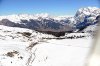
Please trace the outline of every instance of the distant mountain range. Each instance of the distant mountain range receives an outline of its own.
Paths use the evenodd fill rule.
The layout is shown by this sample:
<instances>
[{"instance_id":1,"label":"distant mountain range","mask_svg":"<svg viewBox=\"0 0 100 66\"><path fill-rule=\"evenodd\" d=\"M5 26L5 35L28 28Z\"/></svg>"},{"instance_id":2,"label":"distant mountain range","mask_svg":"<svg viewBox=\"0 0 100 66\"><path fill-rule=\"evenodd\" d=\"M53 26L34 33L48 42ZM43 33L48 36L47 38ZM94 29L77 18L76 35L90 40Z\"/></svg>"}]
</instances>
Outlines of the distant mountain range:
<instances>
[{"instance_id":1,"label":"distant mountain range","mask_svg":"<svg viewBox=\"0 0 100 66\"><path fill-rule=\"evenodd\" d=\"M86 8L82 8L77 11L75 15L76 16L71 17L67 17L65 16L59 17L59 16L57 17L51 16L47 14L40 14L32 15L26 14L12 15L4 16L0 16L0 25L10 26L11 27L15 27L26 28L39 31L43 32L47 31L52 32L94 32L96 27L98 26L98 22L97 20L100 14L100 8L92 7L88 7Z\"/></svg>"}]
</instances>

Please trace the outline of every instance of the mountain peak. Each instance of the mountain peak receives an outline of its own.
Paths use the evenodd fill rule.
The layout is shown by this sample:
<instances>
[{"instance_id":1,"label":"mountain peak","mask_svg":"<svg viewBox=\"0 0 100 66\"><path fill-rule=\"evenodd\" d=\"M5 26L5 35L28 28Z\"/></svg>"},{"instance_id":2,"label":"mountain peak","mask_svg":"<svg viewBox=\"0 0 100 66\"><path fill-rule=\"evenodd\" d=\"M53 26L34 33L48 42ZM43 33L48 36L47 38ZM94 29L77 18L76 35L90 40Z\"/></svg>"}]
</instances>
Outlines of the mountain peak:
<instances>
[{"instance_id":1,"label":"mountain peak","mask_svg":"<svg viewBox=\"0 0 100 66\"><path fill-rule=\"evenodd\" d=\"M89 15L96 16L100 14L100 8L94 7L88 7L86 8L80 8L76 13L75 17L82 17L80 16L84 17L85 15Z\"/></svg>"}]
</instances>

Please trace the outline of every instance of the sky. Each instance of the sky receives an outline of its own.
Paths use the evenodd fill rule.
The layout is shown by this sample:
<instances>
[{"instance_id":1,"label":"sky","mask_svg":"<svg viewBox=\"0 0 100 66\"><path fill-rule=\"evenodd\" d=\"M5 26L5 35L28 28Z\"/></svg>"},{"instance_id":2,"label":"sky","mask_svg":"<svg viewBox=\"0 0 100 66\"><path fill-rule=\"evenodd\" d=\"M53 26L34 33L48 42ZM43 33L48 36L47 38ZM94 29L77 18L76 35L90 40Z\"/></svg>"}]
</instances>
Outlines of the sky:
<instances>
[{"instance_id":1,"label":"sky","mask_svg":"<svg viewBox=\"0 0 100 66\"><path fill-rule=\"evenodd\" d=\"M17 14L34 14L43 13L47 13L53 15L74 15L79 8L87 7L91 6L92 7L99 7L100 8L99 2L100 0L0 0L0 15L4 15Z\"/></svg>"}]
</instances>

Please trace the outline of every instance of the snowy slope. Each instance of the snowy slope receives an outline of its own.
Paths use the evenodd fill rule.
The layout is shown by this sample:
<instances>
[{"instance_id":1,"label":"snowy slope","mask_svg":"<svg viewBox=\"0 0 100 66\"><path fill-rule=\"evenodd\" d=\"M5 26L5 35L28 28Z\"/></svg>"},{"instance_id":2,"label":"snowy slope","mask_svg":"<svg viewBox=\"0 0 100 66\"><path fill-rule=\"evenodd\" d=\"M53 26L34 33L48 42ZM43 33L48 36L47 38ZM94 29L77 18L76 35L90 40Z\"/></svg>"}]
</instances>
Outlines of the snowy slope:
<instances>
[{"instance_id":1,"label":"snowy slope","mask_svg":"<svg viewBox=\"0 0 100 66\"><path fill-rule=\"evenodd\" d=\"M53 36L39 33L35 31L30 30L28 29L18 28L3 26L0 25L0 66L27 66L29 57L31 57L30 46L35 44L35 43L37 44L38 42L47 41L42 39L44 36L45 38L52 37L53 39ZM24 33L31 33L31 35L27 34Z\"/></svg>"},{"instance_id":2,"label":"snowy slope","mask_svg":"<svg viewBox=\"0 0 100 66\"><path fill-rule=\"evenodd\" d=\"M88 33L74 33L66 35L67 36L77 35L78 36L82 35L87 36L82 38L76 39L64 39L60 40L54 39L42 39L45 38L57 38L51 35L44 34L31 30L23 28L9 27L0 25L0 66L84 66L89 50L91 47L91 42L92 40ZM31 33L31 35L29 34L25 34L27 33Z\"/></svg>"}]
</instances>

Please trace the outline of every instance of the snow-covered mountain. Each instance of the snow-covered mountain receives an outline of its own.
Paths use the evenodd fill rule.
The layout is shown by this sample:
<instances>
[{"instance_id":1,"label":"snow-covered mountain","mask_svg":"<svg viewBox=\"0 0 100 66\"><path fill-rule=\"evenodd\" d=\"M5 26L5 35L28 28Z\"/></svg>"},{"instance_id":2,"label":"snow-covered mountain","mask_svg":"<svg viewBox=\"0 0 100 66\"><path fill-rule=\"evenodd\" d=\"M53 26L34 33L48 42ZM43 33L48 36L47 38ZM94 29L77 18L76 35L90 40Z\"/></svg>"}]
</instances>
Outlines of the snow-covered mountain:
<instances>
[{"instance_id":1,"label":"snow-covered mountain","mask_svg":"<svg viewBox=\"0 0 100 66\"><path fill-rule=\"evenodd\" d=\"M73 32L77 31L80 32L80 31L88 32L88 28L86 31L83 30L86 29L88 26L93 25L94 25L98 23L96 20L96 18L99 14L100 16L100 8L92 7L88 7L86 8L82 8L77 11L74 17L68 17L64 16L60 17L59 16L57 17L51 16L46 13L47 14L41 14L31 15L27 14L13 15L4 16L0 16L0 25L2 25L14 27L18 27L31 29L39 31L43 31L42 32L44 31L47 32L45 31L60 32ZM92 30L92 27L91 28Z\"/></svg>"},{"instance_id":2,"label":"snow-covered mountain","mask_svg":"<svg viewBox=\"0 0 100 66\"><path fill-rule=\"evenodd\" d=\"M2 16L0 18L1 21L0 22L1 25L10 26L17 27L26 28L33 29L41 31L41 30L44 31L53 31L57 32L62 31L68 31L73 29L69 26L65 25L64 25L60 23L61 20L62 19L66 20L64 19L66 18L60 17L62 18L59 17L57 18L60 18L60 21L59 19L58 21L56 17L55 19L52 17L50 17L46 15L40 15L42 14L38 15L31 15L25 14L23 15L16 15ZM65 29L65 27L67 28L69 29Z\"/></svg>"},{"instance_id":3,"label":"snow-covered mountain","mask_svg":"<svg viewBox=\"0 0 100 66\"><path fill-rule=\"evenodd\" d=\"M93 7L90 7L86 8L82 8L78 10L75 16L74 16L77 23L76 24L76 28L80 29L81 30L85 29L89 26L94 25L98 23L96 17L100 15L100 8ZM91 28L92 30L92 27ZM93 28L94 28L94 27L93 26ZM87 29L87 31L88 31L88 30ZM89 31L90 31L90 30L89 29ZM94 30L93 29L93 31L94 31Z\"/></svg>"},{"instance_id":4,"label":"snow-covered mountain","mask_svg":"<svg viewBox=\"0 0 100 66\"><path fill-rule=\"evenodd\" d=\"M78 11L74 17L68 17L64 16L58 17L51 16L47 14L38 14L34 15L24 14L16 15L0 16L0 66L84 66L87 60L87 56L90 50L91 46L92 39L93 39L90 33L65 33L68 32L90 32L95 30L95 26L96 28L98 26L98 22L100 22L100 16L98 16L100 11L99 11L100 9L98 8L94 8L93 6L91 13L90 12L91 8L90 7L88 8L83 8ZM88 11L91 14L86 14L84 11L84 9ZM45 32L53 34L53 35L46 34L44 33L39 33L41 32ZM98 14L94 16L95 15L90 16L92 13L93 11L93 14ZM84 12L82 14L81 12ZM85 16L83 15L85 13ZM58 37L55 37L56 35ZM81 20L82 18L82 22ZM55 36L53 36L54 34Z\"/></svg>"}]
</instances>

